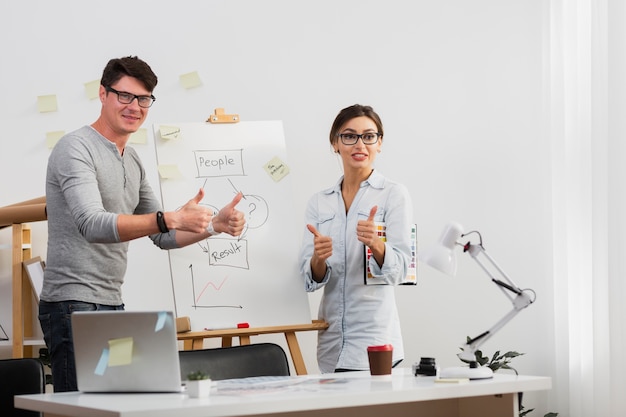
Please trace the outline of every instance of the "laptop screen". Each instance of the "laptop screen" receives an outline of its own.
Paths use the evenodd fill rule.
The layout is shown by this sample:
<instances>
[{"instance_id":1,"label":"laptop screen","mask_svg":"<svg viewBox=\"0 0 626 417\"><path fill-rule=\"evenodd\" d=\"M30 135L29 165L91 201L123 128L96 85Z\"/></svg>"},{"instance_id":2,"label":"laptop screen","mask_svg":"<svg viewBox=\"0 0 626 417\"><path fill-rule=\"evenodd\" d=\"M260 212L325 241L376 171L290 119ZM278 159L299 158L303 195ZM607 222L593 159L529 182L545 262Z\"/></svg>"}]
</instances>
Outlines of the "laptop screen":
<instances>
[{"instance_id":1,"label":"laptop screen","mask_svg":"<svg viewBox=\"0 0 626 417\"><path fill-rule=\"evenodd\" d=\"M168 311L95 311L83 312L74 312L71 316L76 365L78 389L84 392L180 392L182 387L175 324L173 313Z\"/></svg>"}]
</instances>

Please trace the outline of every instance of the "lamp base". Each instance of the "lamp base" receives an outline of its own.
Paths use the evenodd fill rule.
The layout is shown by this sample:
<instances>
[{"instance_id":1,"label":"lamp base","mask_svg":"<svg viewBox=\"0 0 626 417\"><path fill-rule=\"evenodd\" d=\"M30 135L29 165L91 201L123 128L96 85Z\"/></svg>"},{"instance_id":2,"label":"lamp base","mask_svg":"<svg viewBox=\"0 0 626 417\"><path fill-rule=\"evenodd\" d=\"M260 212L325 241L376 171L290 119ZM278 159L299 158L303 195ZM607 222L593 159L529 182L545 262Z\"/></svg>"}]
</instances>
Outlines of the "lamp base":
<instances>
[{"instance_id":1,"label":"lamp base","mask_svg":"<svg viewBox=\"0 0 626 417\"><path fill-rule=\"evenodd\" d=\"M463 378L467 378L471 380L480 379L487 379L493 377L493 371L489 367L485 366L473 368L469 367L454 367L444 368L440 370L439 375L440 378L451 378L456 379Z\"/></svg>"}]
</instances>

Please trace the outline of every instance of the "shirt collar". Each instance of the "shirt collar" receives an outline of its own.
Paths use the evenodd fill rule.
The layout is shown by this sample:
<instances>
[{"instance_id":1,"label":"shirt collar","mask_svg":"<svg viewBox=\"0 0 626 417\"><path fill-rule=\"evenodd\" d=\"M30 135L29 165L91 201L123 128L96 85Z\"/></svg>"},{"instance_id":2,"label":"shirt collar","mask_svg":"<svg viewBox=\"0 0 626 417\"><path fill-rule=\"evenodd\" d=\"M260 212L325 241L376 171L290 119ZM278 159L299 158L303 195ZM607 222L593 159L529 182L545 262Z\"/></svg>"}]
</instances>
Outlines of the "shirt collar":
<instances>
[{"instance_id":1,"label":"shirt collar","mask_svg":"<svg viewBox=\"0 0 626 417\"><path fill-rule=\"evenodd\" d=\"M92 126L91 125L87 125L88 128L92 129L92 130L97 136L102 144L107 147L115 154L121 158L123 158L123 154L121 155L115 143L111 141L104 136L96 129Z\"/></svg>"}]
</instances>

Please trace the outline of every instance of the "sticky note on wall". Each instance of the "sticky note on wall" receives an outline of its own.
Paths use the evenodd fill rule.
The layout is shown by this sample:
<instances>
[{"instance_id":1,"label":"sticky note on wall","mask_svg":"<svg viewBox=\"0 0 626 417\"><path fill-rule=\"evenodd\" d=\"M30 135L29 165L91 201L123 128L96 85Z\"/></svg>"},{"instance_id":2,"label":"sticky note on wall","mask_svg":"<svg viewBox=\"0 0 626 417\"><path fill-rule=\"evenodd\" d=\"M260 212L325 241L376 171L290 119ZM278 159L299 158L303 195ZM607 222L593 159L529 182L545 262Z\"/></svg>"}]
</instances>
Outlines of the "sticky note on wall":
<instances>
[{"instance_id":1,"label":"sticky note on wall","mask_svg":"<svg viewBox=\"0 0 626 417\"><path fill-rule=\"evenodd\" d=\"M188 73L184 74L183 74L179 77L181 85L186 89L194 88L202 85L199 75L196 71Z\"/></svg>"},{"instance_id":2,"label":"sticky note on wall","mask_svg":"<svg viewBox=\"0 0 626 417\"><path fill-rule=\"evenodd\" d=\"M57 111L57 99L56 95L43 95L37 97L37 103L38 111L42 113L45 112L53 112Z\"/></svg>"},{"instance_id":3,"label":"sticky note on wall","mask_svg":"<svg viewBox=\"0 0 626 417\"><path fill-rule=\"evenodd\" d=\"M99 79L84 83L85 92L88 99L92 100L98 98L99 92L100 83L100 79Z\"/></svg>"},{"instance_id":4,"label":"sticky note on wall","mask_svg":"<svg viewBox=\"0 0 626 417\"><path fill-rule=\"evenodd\" d=\"M177 165L171 164L164 164L158 166L158 170L159 174L162 179L178 179L183 178L182 172L180 170Z\"/></svg>"},{"instance_id":5,"label":"sticky note on wall","mask_svg":"<svg viewBox=\"0 0 626 417\"><path fill-rule=\"evenodd\" d=\"M172 139L178 139L180 136L181 130L178 126L173 126L161 125L159 128L159 132L161 139L167 140Z\"/></svg>"},{"instance_id":6,"label":"sticky note on wall","mask_svg":"<svg viewBox=\"0 0 626 417\"><path fill-rule=\"evenodd\" d=\"M48 149L52 149L65 133L65 131L52 131L46 133L46 145Z\"/></svg>"},{"instance_id":7,"label":"sticky note on wall","mask_svg":"<svg viewBox=\"0 0 626 417\"><path fill-rule=\"evenodd\" d=\"M129 142L135 144L146 144L147 142L147 129L143 128L139 128L136 132L132 133L129 138Z\"/></svg>"},{"instance_id":8,"label":"sticky note on wall","mask_svg":"<svg viewBox=\"0 0 626 417\"><path fill-rule=\"evenodd\" d=\"M274 157L273 159L263 166L265 170L274 181L278 182L288 174L289 174L289 168L279 157Z\"/></svg>"}]
</instances>

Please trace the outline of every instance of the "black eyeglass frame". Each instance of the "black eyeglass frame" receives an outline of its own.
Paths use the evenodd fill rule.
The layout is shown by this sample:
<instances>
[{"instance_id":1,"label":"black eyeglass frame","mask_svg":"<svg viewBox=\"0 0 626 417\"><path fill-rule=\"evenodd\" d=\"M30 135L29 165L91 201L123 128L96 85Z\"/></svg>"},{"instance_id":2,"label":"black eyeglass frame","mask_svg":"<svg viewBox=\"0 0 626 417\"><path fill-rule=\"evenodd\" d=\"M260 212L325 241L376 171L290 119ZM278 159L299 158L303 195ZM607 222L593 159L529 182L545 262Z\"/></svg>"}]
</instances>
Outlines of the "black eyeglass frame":
<instances>
[{"instance_id":1,"label":"black eyeglass frame","mask_svg":"<svg viewBox=\"0 0 626 417\"><path fill-rule=\"evenodd\" d=\"M117 95L118 102L122 104L130 104L136 99L139 106L143 108L149 108L153 105L157 98L153 95L148 96L146 95L137 95L127 92L119 91L107 85L105 88L106 91L114 93ZM120 94L126 95L133 98L127 102L121 101ZM150 99L151 101L149 105L147 106L141 104L141 99Z\"/></svg>"},{"instance_id":2,"label":"black eyeglass frame","mask_svg":"<svg viewBox=\"0 0 626 417\"><path fill-rule=\"evenodd\" d=\"M350 133L341 133L337 135L343 144L348 146L353 145L357 143L360 138L364 145L372 145L378 142L378 141L382 136L382 134L378 132L366 132L362 134ZM370 135L374 135L376 140L370 141L366 141L364 137ZM354 141L347 140L347 137L357 137Z\"/></svg>"}]
</instances>

